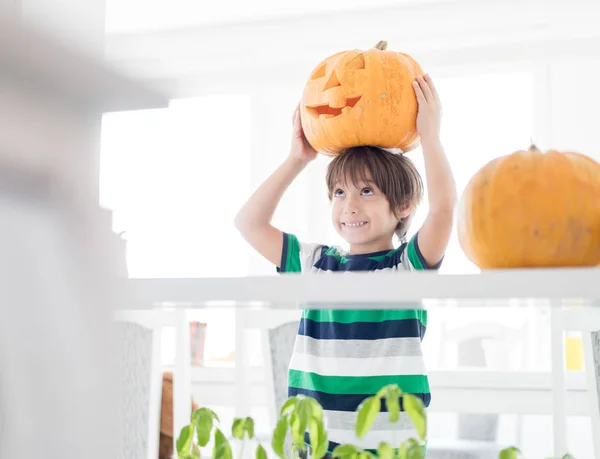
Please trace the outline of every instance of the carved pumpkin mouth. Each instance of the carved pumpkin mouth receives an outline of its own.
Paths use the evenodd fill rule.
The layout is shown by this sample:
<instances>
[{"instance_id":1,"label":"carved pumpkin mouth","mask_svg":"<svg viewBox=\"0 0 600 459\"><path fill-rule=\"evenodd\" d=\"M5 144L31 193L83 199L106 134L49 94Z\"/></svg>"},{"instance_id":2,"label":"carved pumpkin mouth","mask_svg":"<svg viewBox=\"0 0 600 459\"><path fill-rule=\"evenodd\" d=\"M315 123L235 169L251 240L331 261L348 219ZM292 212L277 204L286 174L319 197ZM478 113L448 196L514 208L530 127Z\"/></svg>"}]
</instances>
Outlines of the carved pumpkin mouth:
<instances>
[{"instance_id":1,"label":"carved pumpkin mouth","mask_svg":"<svg viewBox=\"0 0 600 459\"><path fill-rule=\"evenodd\" d=\"M332 107L328 105L330 104L309 105L306 106L307 111L312 117L318 118L322 115L325 115L329 118L338 116L342 114L344 109L348 108L350 110L359 102L363 95L358 96L349 98L346 99L346 105L342 107Z\"/></svg>"}]
</instances>

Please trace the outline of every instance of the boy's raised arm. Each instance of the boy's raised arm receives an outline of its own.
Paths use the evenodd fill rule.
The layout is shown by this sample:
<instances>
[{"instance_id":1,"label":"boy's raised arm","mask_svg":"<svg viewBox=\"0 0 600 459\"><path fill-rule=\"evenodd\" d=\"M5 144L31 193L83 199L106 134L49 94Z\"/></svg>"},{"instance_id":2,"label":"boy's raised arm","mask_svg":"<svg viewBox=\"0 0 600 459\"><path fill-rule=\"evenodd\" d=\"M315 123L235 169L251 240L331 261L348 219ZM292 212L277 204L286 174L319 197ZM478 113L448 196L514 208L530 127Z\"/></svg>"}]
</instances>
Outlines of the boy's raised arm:
<instances>
[{"instance_id":1,"label":"boy's raised arm","mask_svg":"<svg viewBox=\"0 0 600 459\"><path fill-rule=\"evenodd\" d=\"M441 108L439 96L429 75L417 79L413 85L419 105L419 110L417 118L417 129L421 138L421 142L426 172L426 179L429 209L425 220L419 231L418 243L421 254L428 266L435 266L440 262L446 250L452 230L454 213L457 197L456 187L450 166L439 138L441 115Z\"/></svg>"},{"instance_id":2,"label":"boy's raised arm","mask_svg":"<svg viewBox=\"0 0 600 459\"><path fill-rule=\"evenodd\" d=\"M311 161L316 158L317 153L307 142L302 131L299 108L296 108L293 119L293 130L291 150L288 157L266 180L254 193L239 211L235 219L235 225L247 242L270 262L279 267L281 260L283 241L283 232L271 225L272 218L279 203L284 193L293 181L306 166Z\"/></svg>"}]
</instances>

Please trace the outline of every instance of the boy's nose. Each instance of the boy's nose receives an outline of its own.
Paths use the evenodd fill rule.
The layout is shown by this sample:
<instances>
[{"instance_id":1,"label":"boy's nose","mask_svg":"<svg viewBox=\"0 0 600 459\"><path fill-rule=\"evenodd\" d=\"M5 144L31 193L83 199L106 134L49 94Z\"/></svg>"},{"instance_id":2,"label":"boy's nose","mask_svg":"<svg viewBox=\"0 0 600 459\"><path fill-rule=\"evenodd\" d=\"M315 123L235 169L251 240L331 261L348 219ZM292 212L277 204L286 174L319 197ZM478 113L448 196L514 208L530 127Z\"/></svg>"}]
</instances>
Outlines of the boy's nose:
<instances>
[{"instance_id":1,"label":"boy's nose","mask_svg":"<svg viewBox=\"0 0 600 459\"><path fill-rule=\"evenodd\" d=\"M350 198L346 200L345 213L348 214L354 214L358 212L358 207L356 202L354 198Z\"/></svg>"}]
</instances>

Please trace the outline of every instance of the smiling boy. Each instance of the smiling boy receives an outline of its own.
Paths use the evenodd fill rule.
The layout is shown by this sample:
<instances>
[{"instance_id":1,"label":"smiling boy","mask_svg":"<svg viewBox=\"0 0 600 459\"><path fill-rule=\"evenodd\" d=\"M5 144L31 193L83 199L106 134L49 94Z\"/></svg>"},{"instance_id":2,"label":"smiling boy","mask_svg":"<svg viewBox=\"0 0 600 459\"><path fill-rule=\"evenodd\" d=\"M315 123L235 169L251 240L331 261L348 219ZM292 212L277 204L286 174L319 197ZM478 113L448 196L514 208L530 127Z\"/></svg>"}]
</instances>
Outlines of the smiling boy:
<instances>
[{"instance_id":1,"label":"smiling boy","mask_svg":"<svg viewBox=\"0 0 600 459\"><path fill-rule=\"evenodd\" d=\"M374 147L357 147L346 150L334 158L328 167L326 179L329 197L332 202L332 222L337 232L349 245L349 251L333 246L300 242L295 235L285 233L270 224L282 195L296 177L317 154L303 135L298 109L294 116L292 145L289 157L256 191L238 213L235 224L246 240L281 272L316 273L366 271L396 271L400 273L414 270L437 269L440 265L450 237L456 200L456 190L451 170L439 138L441 111L439 97L430 76L418 77L413 85L419 106L417 125L424 157L429 208L423 224L413 237L407 241L408 227L423 194L422 179L409 158ZM386 413L380 413L370 432L361 440L355 437L356 410L362 401L387 384L397 384L403 391L417 395L428 407L431 396L421 346L427 325L427 310L389 310L365 309L361 310L305 310L302 314L288 376L289 396L304 394L313 397L322 405L330 442L329 453L340 443L351 443L374 451L382 440L394 445L417 435L407 415L403 412L398 424L391 426ZM395 248L393 242L395 234L401 243ZM398 278L398 288L402 288L402 277Z\"/></svg>"}]
</instances>

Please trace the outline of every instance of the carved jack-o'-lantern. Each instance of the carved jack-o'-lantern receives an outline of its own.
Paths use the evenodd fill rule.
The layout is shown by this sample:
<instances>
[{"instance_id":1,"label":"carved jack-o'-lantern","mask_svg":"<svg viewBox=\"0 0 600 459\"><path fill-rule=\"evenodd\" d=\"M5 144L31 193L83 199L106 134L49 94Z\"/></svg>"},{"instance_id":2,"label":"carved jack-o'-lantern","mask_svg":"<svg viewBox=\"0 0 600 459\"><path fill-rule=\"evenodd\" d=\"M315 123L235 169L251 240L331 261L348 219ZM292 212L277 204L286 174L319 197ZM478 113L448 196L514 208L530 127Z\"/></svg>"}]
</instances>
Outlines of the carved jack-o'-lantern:
<instances>
[{"instance_id":1,"label":"carved jack-o'-lantern","mask_svg":"<svg viewBox=\"0 0 600 459\"><path fill-rule=\"evenodd\" d=\"M338 53L326 59L314 70L305 86L301 103L302 126L307 139L316 150L326 154L334 155L347 148L362 145L369 145L406 152L416 147L420 140L416 130L416 118L418 106L412 83L423 71L413 58L405 54L386 50L387 43L383 41L368 51L352 50Z\"/></svg>"}]
</instances>

